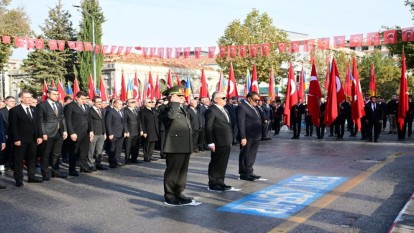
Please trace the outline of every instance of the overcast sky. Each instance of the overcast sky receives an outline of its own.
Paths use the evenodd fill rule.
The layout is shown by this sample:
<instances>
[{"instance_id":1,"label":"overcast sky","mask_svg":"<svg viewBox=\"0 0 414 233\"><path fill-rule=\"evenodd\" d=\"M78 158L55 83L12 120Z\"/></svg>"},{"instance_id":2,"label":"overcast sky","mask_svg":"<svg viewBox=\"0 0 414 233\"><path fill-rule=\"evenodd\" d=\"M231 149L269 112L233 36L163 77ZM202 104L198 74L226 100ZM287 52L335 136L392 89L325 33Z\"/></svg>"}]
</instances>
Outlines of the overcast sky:
<instances>
[{"instance_id":1,"label":"overcast sky","mask_svg":"<svg viewBox=\"0 0 414 233\"><path fill-rule=\"evenodd\" d=\"M103 44L113 45L155 47L192 47L197 46L206 47L216 45L218 39L223 33L226 26L234 19L244 20L245 16L254 8L262 12L266 12L272 17L275 26L285 30L309 34L309 38L333 37L343 35L348 36L352 34L374 32L380 30L382 25L391 26L411 27L413 23L411 14L408 8L404 6L404 0L350 0L344 1L310 0L295 1L243 0L211 0L207 1L185 0L164 1L160 0L99 0L107 21L103 25ZM40 33L39 25L43 24L50 8L56 6L57 0L12 0L12 6L23 6L30 17L32 28L36 33ZM62 0L64 9L71 13L74 25L78 27L81 14L71 5L79 5L80 0ZM22 59L27 53L25 49L17 49L12 57Z\"/></svg>"}]
</instances>

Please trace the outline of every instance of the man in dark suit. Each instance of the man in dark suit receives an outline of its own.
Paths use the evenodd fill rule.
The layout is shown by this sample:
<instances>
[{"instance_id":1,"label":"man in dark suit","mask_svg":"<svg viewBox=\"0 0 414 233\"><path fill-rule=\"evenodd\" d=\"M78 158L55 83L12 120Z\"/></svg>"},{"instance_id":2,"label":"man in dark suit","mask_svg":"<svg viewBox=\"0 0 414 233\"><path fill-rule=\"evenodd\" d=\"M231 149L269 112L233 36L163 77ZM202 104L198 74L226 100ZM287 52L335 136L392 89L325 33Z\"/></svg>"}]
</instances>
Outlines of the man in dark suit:
<instances>
[{"instance_id":1,"label":"man in dark suit","mask_svg":"<svg viewBox=\"0 0 414 233\"><path fill-rule=\"evenodd\" d=\"M79 174L76 170L76 162L78 158L80 162L80 171L84 173L91 173L88 163L88 156L89 146L93 139L93 132L91 129L89 115L90 108L85 105L87 99L88 93L80 91L75 95L75 100L65 106L64 112L68 134L70 139L69 152L69 175L74 176L79 176Z\"/></svg>"},{"instance_id":2,"label":"man in dark suit","mask_svg":"<svg viewBox=\"0 0 414 233\"><path fill-rule=\"evenodd\" d=\"M15 97L11 96L7 96L5 100L5 102L6 106L4 108L0 109L0 115L2 119L4 127L6 131L6 147L0 157L0 173L13 167L13 143L10 137L9 122L8 117L9 119L9 110L14 107L16 106L16 102Z\"/></svg>"},{"instance_id":3,"label":"man in dark suit","mask_svg":"<svg viewBox=\"0 0 414 233\"><path fill-rule=\"evenodd\" d=\"M239 169L240 179L249 181L253 181L262 177L255 175L253 167L255 162L258 148L262 135L262 119L258 110L257 105L260 100L259 94L256 92L249 92L246 97L246 98L238 107L236 111L237 115L240 143L241 148L239 156Z\"/></svg>"},{"instance_id":4,"label":"man in dark suit","mask_svg":"<svg viewBox=\"0 0 414 233\"><path fill-rule=\"evenodd\" d=\"M3 152L4 154L4 150L6 146L6 131L3 124L4 124L2 119L0 119L0 146L1 144L0 153L0 158L2 155ZM0 189L5 189L6 187L7 186L0 185Z\"/></svg>"},{"instance_id":5,"label":"man in dark suit","mask_svg":"<svg viewBox=\"0 0 414 233\"><path fill-rule=\"evenodd\" d=\"M163 95L168 96L169 103L161 114L166 130L166 139L164 151L166 154L166 169L164 175L164 193L165 203L169 205L180 205L192 203L192 198L184 196L183 192L186 186L188 168L190 156L193 147L191 132L191 124L187 112L183 109L183 104L185 100L183 91L181 87L175 86L165 91Z\"/></svg>"},{"instance_id":6,"label":"man in dark suit","mask_svg":"<svg viewBox=\"0 0 414 233\"><path fill-rule=\"evenodd\" d=\"M373 140L372 135L372 131L374 128L374 142L378 142L378 138L381 131L382 125L383 113L381 107L377 104L377 100L376 96L371 96L370 98L370 102L366 104L364 109L366 118L365 121L367 125L367 133L368 141L372 142Z\"/></svg>"},{"instance_id":7,"label":"man in dark suit","mask_svg":"<svg viewBox=\"0 0 414 233\"><path fill-rule=\"evenodd\" d=\"M273 127L275 131L274 135L278 135L280 131L280 123L282 120L284 109L283 103L282 105L280 98L275 101L275 104L273 110L273 117L274 115L273 122Z\"/></svg>"},{"instance_id":8,"label":"man in dark suit","mask_svg":"<svg viewBox=\"0 0 414 233\"><path fill-rule=\"evenodd\" d=\"M198 115L200 119L201 125L199 136L198 144L200 152L201 151L207 150L209 149L204 139L205 139L205 119L204 115L210 104L210 102L208 98L202 98L201 97L200 102L197 108L198 111Z\"/></svg>"},{"instance_id":9,"label":"man in dark suit","mask_svg":"<svg viewBox=\"0 0 414 233\"><path fill-rule=\"evenodd\" d=\"M291 109L290 114L292 127L294 135L293 136L291 139L299 139L301 130L301 127L302 115L305 114L305 106L303 103L301 98L299 98L299 102L292 106Z\"/></svg>"},{"instance_id":10,"label":"man in dark suit","mask_svg":"<svg viewBox=\"0 0 414 233\"><path fill-rule=\"evenodd\" d=\"M127 107L124 108L124 127L126 135L124 139L125 147L125 164L136 163L141 163L143 162L138 160L140 142L140 138L142 134L140 123L140 119L139 112L136 107L136 100L132 98L127 100Z\"/></svg>"},{"instance_id":11,"label":"man in dark suit","mask_svg":"<svg viewBox=\"0 0 414 233\"><path fill-rule=\"evenodd\" d=\"M262 141L267 140L271 140L271 138L269 138L269 127L271 122L273 118L273 115L269 105L269 100L266 98L263 99L263 100L259 102L259 104L258 109L261 110L262 116L263 114L262 133Z\"/></svg>"},{"instance_id":12,"label":"man in dark suit","mask_svg":"<svg viewBox=\"0 0 414 233\"><path fill-rule=\"evenodd\" d=\"M198 102L198 101L194 99L192 100L191 100L190 104L187 109L187 111L189 115L192 131L193 147L193 152L198 153L199 151L198 144L198 140L200 131L200 127L201 123L198 114L197 106Z\"/></svg>"},{"instance_id":13,"label":"man in dark suit","mask_svg":"<svg viewBox=\"0 0 414 233\"><path fill-rule=\"evenodd\" d=\"M11 140L13 141L14 171L14 177L17 187L23 187L23 160L26 161L28 180L29 183L39 183L44 182L40 179L35 177L35 169L36 145L41 144L42 140L39 127L40 126L38 116L36 109L29 105L34 101L32 95L30 92L23 90L19 95L21 104L11 109L9 113L9 123Z\"/></svg>"},{"instance_id":14,"label":"man in dark suit","mask_svg":"<svg viewBox=\"0 0 414 233\"><path fill-rule=\"evenodd\" d=\"M63 106L58 101L59 94L57 89L53 87L49 87L47 93L48 99L40 103L36 107L40 124L40 128L43 141L40 147L41 161L41 173L44 181L50 180L50 176L60 178L66 178L66 175L62 175L59 170L59 161L61 154L63 141L67 138L66 124L63 113ZM52 167L52 174L50 174L49 165Z\"/></svg>"},{"instance_id":15,"label":"man in dark suit","mask_svg":"<svg viewBox=\"0 0 414 233\"><path fill-rule=\"evenodd\" d=\"M237 138L238 130L237 125L236 110L238 103L237 104L237 99L234 95L231 99L227 99L227 103L224 107L227 111L229 114L230 119L231 123L232 130L233 140L232 144L234 145L238 144Z\"/></svg>"},{"instance_id":16,"label":"man in dark suit","mask_svg":"<svg viewBox=\"0 0 414 233\"><path fill-rule=\"evenodd\" d=\"M96 96L92 99L93 105L90 109L89 114L91 129L94 135L93 141L90 143L88 153L88 166L91 171L102 170L106 170L108 169L101 164L102 160L103 148L106 137L105 114L105 112L102 106L102 97Z\"/></svg>"},{"instance_id":17,"label":"man in dark suit","mask_svg":"<svg viewBox=\"0 0 414 233\"><path fill-rule=\"evenodd\" d=\"M109 153L108 156L108 160L110 168L116 168L125 165L120 162L120 158L123 144L126 134L124 130L124 114L122 110L123 104L121 100L117 99L113 101L113 108L107 111L105 119L106 125L107 135L110 145Z\"/></svg>"},{"instance_id":18,"label":"man in dark suit","mask_svg":"<svg viewBox=\"0 0 414 233\"><path fill-rule=\"evenodd\" d=\"M322 139L324 138L325 126L324 122L325 112L326 107L325 98L323 97L321 97L319 101L319 115L320 123L319 127L316 127L317 140L318 139Z\"/></svg>"},{"instance_id":19,"label":"man in dark suit","mask_svg":"<svg viewBox=\"0 0 414 233\"><path fill-rule=\"evenodd\" d=\"M224 180L232 144L232 132L230 116L224 106L226 103L226 94L223 92L214 92L212 96L213 103L205 113L206 124L205 133L205 139L211 151L211 158L208 169L208 174L209 180L208 184L210 190L219 191L230 190L232 187L225 184Z\"/></svg>"},{"instance_id":20,"label":"man in dark suit","mask_svg":"<svg viewBox=\"0 0 414 233\"><path fill-rule=\"evenodd\" d=\"M144 161L147 162L156 161L157 159L153 157L153 153L155 144L159 139L159 119L158 112L154 110L155 102L150 99L145 99L145 106L141 109L140 114L140 122L142 127L143 135L145 140L144 147Z\"/></svg>"}]
</instances>

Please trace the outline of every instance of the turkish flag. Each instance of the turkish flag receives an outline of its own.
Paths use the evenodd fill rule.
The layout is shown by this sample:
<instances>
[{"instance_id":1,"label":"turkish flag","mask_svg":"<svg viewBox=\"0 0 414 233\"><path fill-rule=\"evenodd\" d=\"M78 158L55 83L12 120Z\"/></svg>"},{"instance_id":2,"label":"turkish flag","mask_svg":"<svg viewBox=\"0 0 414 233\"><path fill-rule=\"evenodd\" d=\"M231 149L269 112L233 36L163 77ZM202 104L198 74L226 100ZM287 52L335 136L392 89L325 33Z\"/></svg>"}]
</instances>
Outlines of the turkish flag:
<instances>
[{"instance_id":1,"label":"turkish flag","mask_svg":"<svg viewBox=\"0 0 414 233\"><path fill-rule=\"evenodd\" d=\"M249 50L250 57L256 57L257 55L258 45L256 44L251 44Z\"/></svg>"},{"instance_id":2,"label":"turkish flag","mask_svg":"<svg viewBox=\"0 0 414 233\"><path fill-rule=\"evenodd\" d=\"M73 92L73 96L77 96L76 95L80 90L78 81L76 77L75 77L73 85L74 85Z\"/></svg>"},{"instance_id":3,"label":"turkish flag","mask_svg":"<svg viewBox=\"0 0 414 233\"><path fill-rule=\"evenodd\" d=\"M369 88L369 92L371 96L376 96L376 85L375 68L373 63L371 67L370 79Z\"/></svg>"},{"instance_id":4,"label":"turkish flag","mask_svg":"<svg viewBox=\"0 0 414 233\"><path fill-rule=\"evenodd\" d=\"M158 48L157 53L159 58L164 58L164 55L165 49L163 46L162 48Z\"/></svg>"},{"instance_id":5,"label":"turkish flag","mask_svg":"<svg viewBox=\"0 0 414 233\"><path fill-rule=\"evenodd\" d=\"M57 43L58 46L58 50L63 51L65 48L65 41L63 40L58 40Z\"/></svg>"},{"instance_id":6,"label":"turkish flag","mask_svg":"<svg viewBox=\"0 0 414 233\"><path fill-rule=\"evenodd\" d=\"M45 79L44 81L42 91L42 99L41 97L42 101L43 101L47 100L48 96L47 98L47 93L48 89Z\"/></svg>"},{"instance_id":7,"label":"turkish flag","mask_svg":"<svg viewBox=\"0 0 414 233\"><path fill-rule=\"evenodd\" d=\"M290 45L290 52L293 53L299 52L300 45L300 41L292 41Z\"/></svg>"},{"instance_id":8,"label":"turkish flag","mask_svg":"<svg viewBox=\"0 0 414 233\"><path fill-rule=\"evenodd\" d=\"M24 47L24 39L20 37L14 37L14 45L17 47Z\"/></svg>"},{"instance_id":9,"label":"turkish flag","mask_svg":"<svg viewBox=\"0 0 414 233\"><path fill-rule=\"evenodd\" d=\"M29 50L35 48L35 40L32 38L26 38L26 46L27 50Z\"/></svg>"},{"instance_id":10,"label":"turkish flag","mask_svg":"<svg viewBox=\"0 0 414 233\"><path fill-rule=\"evenodd\" d=\"M176 48L175 51L175 58L180 58L181 56L182 48Z\"/></svg>"},{"instance_id":11,"label":"turkish flag","mask_svg":"<svg viewBox=\"0 0 414 233\"><path fill-rule=\"evenodd\" d=\"M405 42L410 42L414 41L414 27L410 27L408 28L403 28L401 29L402 37L402 41Z\"/></svg>"},{"instance_id":12,"label":"turkish flag","mask_svg":"<svg viewBox=\"0 0 414 233\"><path fill-rule=\"evenodd\" d=\"M106 54L109 46L107 45L103 45L102 48L102 54Z\"/></svg>"},{"instance_id":13,"label":"turkish flag","mask_svg":"<svg viewBox=\"0 0 414 233\"><path fill-rule=\"evenodd\" d=\"M49 40L48 45L50 50L57 50L58 46L57 48L57 44L56 40Z\"/></svg>"},{"instance_id":14,"label":"turkish flag","mask_svg":"<svg viewBox=\"0 0 414 233\"><path fill-rule=\"evenodd\" d=\"M304 101L305 99L305 88L304 71L303 66L302 64L302 69L300 74L299 83L298 94L298 98Z\"/></svg>"},{"instance_id":15,"label":"turkish flag","mask_svg":"<svg viewBox=\"0 0 414 233\"><path fill-rule=\"evenodd\" d=\"M224 58L226 56L227 46L219 46L220 52L219 50L219 54L220 58Z\"/></svg>"},{"instance_id":16,"label":"turkish flag","mask_svg":"<svg viewBox=\"0 0 414 233\"><path fill-rule=\"evenodd\" d=\"M246 57L247 53L247 46L245 45L241 45L240 47L239 45L239 50L238 52L239 56L243 58Z\"/></svg>"},{"instance_id":17,"label":"turkish flag","mask_svg":"<svg viewBox=\"0 0 414 233\"><path fill-rule=\"evenodd\" d=\"M189 58L190 56L191 48L189 47L185 47L183 50L184 58Z\"/></svg>"},{"instance_id":18,"label":"turkish flag","mask_svg":"<svg viewBox=\"0 0 414 233\"><path fill-rule=\"evenodd\" d=\"M288 77L286 92L285 96L286 96L285 102L284 115L284 119L285 123L289 128L290 126L290 111L293 105L297 104L298 100L298 94L297 90L295 77L292 62L290 62L289 72Z\"/></svg>"},{"instance_id":19,"label":"turkish flag","mask_svg":"<svg viewBox=\"0 0 414 233\"><path fill-rule=\"evenodd\" d=\"M349 46L352 47L362 47L363 34L355 34L350 36Z\"/></svg>"},{"instance_id":20,"label":"turkish flag","mask_svg":"<svg viewBox=\"0 0 414 233\"><path fill-rule=\"evenodd\" d=\"M177 82L177 86L181 86L181 82L177 73L175 73L176 81Z\"/></svg>"},{"instance_id":21,"label":"turkish flag","mask_svg":"<svg viewBox=\"0 0 414 233\"><path fill-rule=\"evenodd\" d=\"M334 48L343 48L344 46L345 40L345 36L335 36L334 39Z\"/></svg>"},{"instance_id":22,"label":"turkish flag","mask_svg":"<svg viewBox=\"0 0 414 233\"><path fill-rule=\"evenodd\" d=\"M273 100L275 97L275 82L274 77L273 70L271 67L270 72L269 80L268 95L270 100Z\"/></svg>"},{"instance_id":23,"label":"turkish flag","mask_svg":"<svg viewBox=\"0 0 414 233\"><path fill-rule=\"evenodd\" d=\"M88 86L88 95L90 100L92 100L96 94L95 91L95 87L93 82L92 75L89 75Z\"/></svg>"},{"instance_id":24,"label":"turkish flag","mask_svg":"<svg viewBox=\"0 0 414 233\"><path fill-rule=\"evenodd\" d=\"M228 46L228 56L232 58L235 58L237 54L237 46Z\"/></svg>"},{"instance_id":25,"label":"turkish flag","mask_svg":"<svg viewBox=\"0 0 414 233\"><path fill-rule=\"evenodd\" d=\"M326 107L324 121L325 125L330 126L334 122L338 115L338 107L337 94L336 75L337 77L335 66L336 68L336 62L335 58L333 58L332 63L332 68L330 73L330 77L329 84L327 92L328 92L327 97Z\"/></svg>"},{"instance_id":26,"label":"turkish flag","mask_svg":"<svg viewBox=\"0 0 414 233\"><path fill-rule=\"evenodd\" d=\"M92 43L90 42L84 42L84 50L87 51L93 51Z\"/></svg>"},{"instance_id":27,"label":"turkish flag","mask_svg":"<svg viewBox=\"0 0 414 233\"><path fill-rule=\"evenodd\" d=\"M100 79L100 96L103 101L107 101L108 99L106 88L104 84L104 81L102 77Z\"/></svg>"},{"instance_id":28,"label":"turkish flag","mask_svg":"<svg viewBox=\"0 0 414 233\"><path fill-rule=\"evenodd\" d=\"M143 47L142 49L142 53L145 58L148 56L148 48L147 47Z\"/></svg>"},{"instance_id":29,"label":"turkish flag","mask_svg":"<svg viewBox=\"0 0 414 233\"><path fill-rule=\"evenodd\" d=\"M64 88L62 83L59 80L57 88L58 90L59 98L58 96L58 101L62 103L64 102L64 99L67 93L66 92Z\"/></svg>"},{"instance_id":30,"label":"turkish flag","mask_svg":"<svg viewBox=\"0 0 414 233\"><path fill-rule=\"evenodd\" d=\"M147 86L145 90L146 94L146 99L154 100L152 99L154 99L153 82L152 76L151 72L149 72L149 76Z\"/></svg>"},{"instance_id":31,"label":"turkish flag","mask_svg":"<svg viewBox=\"0 0 414 233\"><path fill-rule=\"evenodd\" d=\"M130 53L132 49L132 48L133 47L130 46L126 47L125 51L125 55L131 54Z\"/></svg>"},{"instance_id":32,"label":"turkish flag","mask_svg":"<svg viewBox=\"0 0 414 233\"><path fill-rule=\"evenodd\" d=\"M219 81L217 84L217 91L223 91L224 89L223 81L222 72L220 72Z\"/></svg>"},{"instance_id":33,"label":"turkish flag","mask_svg":"<svg viewBox=\"0 0 414 233\"><path fill-rule=\"evenodd\" d=\"M344 92L346 96L351 96L352 94L352 86L350 76L351 69L350 71L350 66L348 63L347 67L345 81L344 88Z\"/></svg>"},{"instance_id":34,"label":"turkish flag","mask_svg":"<svg viewBox=\"0 0 414 233\"><path fill-rule=\"evenodd\" d=\"M76 44L75 41L67 41L68 45L69 48L73 50L77 49L76 48Z\"/></svg>"},{"instance_id":35,"label":"turkish flag","mask_svg":"<svg viewBox=\"0 0 414 233\"><path fill-rule=\"evenodd\" d=\"M148 50L151 51L149 53L150 58L151 57L155 56L156 48L154 47L152 47Z\"/></svg>"},{"instance_id":36,"label":"turkish flag","mask_svg":"<svg viewBox=\"0 0 414 233\"><path fill-rule=\"evenodd\" d=\"M213 47L208 47L208 58L214 58L214 55L216 50L216 46L211 46Z\"/></svg>"},{"instance_id":37,"label":"turkish flag","mask_svg":"<svg viewBox=\"0 0 414 233\"><path fill-rule=\"evenodd\" d=\"M307 99L309 113L311 116L311 120L313 124L317 127L320 127L320 110L319 101L322 96L323 98L319 82L317 76L316 67L314 62L312 62L312 67L310 80L309 84L308 101Z\"/></svg>"},{"instance_id":38,"label":"turkish flag","mask_svg":"<svg viewBox=\"0 0 414 233\"><path fill-rule=\"evenodd\" d=\"M403 130L404 123L407 115L406 116L408 109L409 111L408 94L407 74L406 67L406 60L404 51L403 49L402 56L402 64L401 73L400 86L400 90L398 104L398 114L397 112L398 117L397 119L400 131L401 130Z\"/></svg>"},{"instance_id":39,"label":"turkish flag","mask_svg":"<svg viewBox=\"0 0 414 233\"><path fill-rule=\"evenodd\" d=\"M336 63L334 64L336 65L332 65L332 69L335 69L335 73L336 77L335 79L336 83L337 97L337 103L338 105L342 103L345 100L346 96L342 85L341 80L339 76L339 72Z\"/></svg>"},{"instance_id":40,"label":"turkish flag","mask_svg":"<svg viewBox=\"0 0 414 233\"><path fill-rule=\"evenodd\" d=\"M209 97L208 94L207 84L205 75L204 70L205 69L202 69L201 78L201 85L199 93L199 97L202 98L207 98Z\"/></svg>"},{"instance_id":41,"label":"turkish flag","mask_svg":"<svg viewBox=\"0 0 414 233\"><path fill-rule=\"evenodd\" d=\"M94 49L94 53L96 54L100 54L103 52L101 51L102 49L101 45L97 44L96 44Z\"/></svg>"},{"instance_id":42,"label":"turkish flag","mask_svg":"<svg viewBox=\"0 0 414 233\"><path fill-rule=\"evenodd\" d=\"M278 45L279 53L286 52L286 43L284 42L279 42Z\"/></svg>"},{"instance_id":43,"label":"turkish flag","mask_svg":"<svg viewBox=\"0 0 414 233\"><path fill-rule=\"evenodd\" d=\"M124 74L122 71L121 81L121 85L120 100L124 102L127 100L127 91L125 79Z\"/></svg>"},{"instance_id":44,"label":"turkish flag","mask_svg":"<svg viewBox=\"0 0 414 233\"><path fill-rule=\"evenodd\" d=\"M35 39L35 44L37 49L44 49L44 39Z\"/></svg>"},{"instance_id":45,"label":"turkish flag","mask_svg":"<svg viewBox=\"0 0 414 233\"><path fill-rule=\"evenodd\" d=\"M77 41L75 42L76 48L74 48L78 51L83 51L84 50L83 46L83 42L81 41Z\"/></svg>"},{"instance_id":46,"label":"turkish flag","mask_svg":"<svg viewBox=\"0 0 414 233\"><path fill-rule=\"evenodd\" d=\"M232 64L231 62L229 73L229 77L227 89L227 98L229 99L233 97L239 98L238 97L237 84L235 78Z\"/></svg>"},{"instance_id":47,"label":"turkish flag","mask_svg":"<svg viewBox=\"0 0 414 233\"><path fill-rule=\"evenodd\" d=\"M305 40L304 43L304 51L307 52L312 52L314 49L315 44L315 40L311 39L309 40Z\"/></svg>"},{"instance_id":48,"label":"turkish flag","mask_svg":"<svg viewBox=\"0 0 414 233\"><path fill-rule=\"evenodd\" d=\"M111 46L110 49L110 54L116 54L117 50L117 46Z\"/></svg>"},{"instance_id":49,"label":"turkish flag","mask_svg":"<svg viewBox=\"0 0 414 233\"><path fill-rule=\"evenodd\" d=\"M170 48L166 48L166 50L167 58L171 58L172 56L172 50L174 49Z\"/></svg>"},{"instance_id":50,"label":"turkish flag","mask_svg":"<svg viewBox=\"0 0 414 233\"><path fill-rule=\"evenodd\" d=\"M194 54L195 58L199 59L200 57L201 59L201 47L195 47L194 50Z\"/></svg>"},{"instance_id":51,"label":"turkish flag","mask_svg":"<svg viewBox=\"0 0 414 233\"><path fill-rule=\"evenodd\" d=\"M139 80L137 74L137 72L135 72L135 74L133 86L133 98L139 102L140 98L139 85Z\"/></svg>"},{"instance_id":52,"label":"turkish flag","mask_svg":"<svg viewBox=\"0 0 414 233\"><path fill-rule=\"evenodd\" d=\"M388 30L383 32L383 44L394 44L398 42L397 31L398 30Z\"/></svg>"},{"instance_id":53,"label":"turkish flag","mask_svg":"<svg viewBox=\"0 0 414 233\"><path fill-rule=\"evenodd\" d=\"M119 55L123 52L124 48L124 46L118 46L116 54Z\"/></svg>"},{"instance_id":54,"label":"turkish flag","mask_svg":"<svg viewBox=\"0 0 414 233\"><path fill-rule=\"evenodd\" d=\"M329 36L328 38L319 38L318 41L318 49L321 50L325 50L329 49L330 40Z\"/></svg>"},{"instance_id":55,"label":"turkish flag","mask_svg":"<svg viewBox=\"0 0 414 233\"><path fill-rule=\"evenodd\" d=\"M380 44L380 33L378 32L372 32L367 34L367 46L371 46L372 45L376 46Z\"/></svg>"},{"instance_id":56,"label":"turkish flag","mask_svg":"<svg viewBox=\"0 0 414 233\"><path fill-rule=\"evenodd\" d=\"M53 79L51 82L51 87L55 87L55 83Z\"/></svg>"},{"instance_id":57,"label":"turkish flag","mask_svg":"<svg viewBox=\"0 0 414 233\"><path fill-rule=\"evenodd\" d=\"M2 38L2 43L5 44L10 44L11 42L11 37L9 36L3 35Z\"/></svg>"},{"instance_id":58,"label":"turkish flag","mask_svg":"<svg viewBox=\"0 0 414 233\"><path fill-rule=\"evenodd\" d=\"M252 79L250 89L250 90L248 91L253 92L253 91L259 93L258 80L257 73L257 69L255 63L253 66L252 77Z\"/></svg>"},{"instance_id":59,"label":"turkish flag","mask_svg":"<svg viewBox=\"0 0 414 233\"><path fill-rule=\"evenodd\" d=\"M261 55L264 56L268 56L269 54L270 48L270 44L268 43L263 43L265 44L261 44Z\"/></svg>"},{"instance_id":60,"label":"turkish flag","mask_svg":"<svg viewBox=\"0 0 414 233\"><path fill-rule=\"evenodd\" d=\"M357 62L355 57L353 57L353 62L352 73L350 73L350 79L352 83L352 105L351 103L352 111L351 109L352 115L352 119L355 123L357 127L358 132L359 131L361 127L361 119L365 114L364 109L364 105L365 105L362 92L361 87L357 65Z\"/></svg>"},{"instance_id":61,"label":"turkish flag","mask_svg":"<svg viewBox=\"0 0 414 233\"><path fill-rule=\"evenodd\" d=\"M167 88L169 88L173 87L173 83L170 69L168 70L167 81Z\"/></svg>"},{"instance_id":62,"label":"turkish flag","mask_svg":"<svg viewBox=\"0 0 414 233\"><path fill-rule=\"evenodd\" d=\"M161 99L160 85L158 76L157 74L156 82L154 90L154 98L157 100Z\"/></svg>"}]
</instances>

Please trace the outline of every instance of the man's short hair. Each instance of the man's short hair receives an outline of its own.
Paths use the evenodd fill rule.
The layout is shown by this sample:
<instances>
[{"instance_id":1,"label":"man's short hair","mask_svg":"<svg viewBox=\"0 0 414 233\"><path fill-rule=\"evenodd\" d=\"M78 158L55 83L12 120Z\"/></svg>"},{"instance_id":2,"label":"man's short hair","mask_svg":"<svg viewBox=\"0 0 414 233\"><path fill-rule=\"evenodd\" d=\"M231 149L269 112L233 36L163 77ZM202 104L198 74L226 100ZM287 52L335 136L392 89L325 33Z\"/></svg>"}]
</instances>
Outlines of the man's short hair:
<instances>
[{"instance_id":1,"label":"man's short hair","mask_svg":"<svg viewBox=\"0 0 414 233\"><path fill-rule=\"evenodd\" d=\"M19 93L18 97L19 96L20 99L23 95L24 94L31 94L31 95L33 94L29 91L27 90L23 90Z\"/></svg>"},{"instance_id":2,"label":"man's short hair","mask_svg":"<svg viewBox=\"0 0 414 233\"><path fill-rule=\"evenodd\" d=\"M251 98L256 95L259 96L259 93L254 91L249 92L246 96L246 100L248 98Z\"/></svg>"},{"instance_id":3,"label":"man's short hair","mask_svg":"<svg viewBox=\"0 0 414 233\"><path fill-rule=\"evenodd\" d=\"M65 96L64 98L64 102L67 102L68 100L72 100L74 99L70 96Z\"/></svg>"},{"instance_id":4,"label":"man's short hair","mask_svg":"<svg viewBox=\"0 0 414 233\"><path fill-rule=\"evenodd\" d=\"M92 100L94 103L95 103L97 99L103 99L99 96L94 96Z\"/></svg>"},{"instance_id":5,"label":"man's short hair","mask_svg":"<svg viewBox=\"0 0 414 233\"><path fill-rule=\"evenodd\" d=\"M10 99L15 99L15 97L11 96L7 96L5 99L6 101Z\"/></svg>"},{"instance_id":6,"label":"man's short hair","mask_svg":"<svg viewBox=\"0 0 414 233\"><path fill-rule=\"evenodd\" d=\"M58 91L58 89L54 87L50 87L47 89L47 93L49 93L49 94L53 91L59 92Z\"/></svg>"},{"instance_id":7,"label":"man's short hair","mask_svg":"<svg viewBox=\"0 0 414 233\"><path fill-rule=\"evenodd\" d=\"M76 94L76 98L80 98L81 96L85 96L85 97L89 95L84 91L80 91Z\"/></svg>"}]
</instances>

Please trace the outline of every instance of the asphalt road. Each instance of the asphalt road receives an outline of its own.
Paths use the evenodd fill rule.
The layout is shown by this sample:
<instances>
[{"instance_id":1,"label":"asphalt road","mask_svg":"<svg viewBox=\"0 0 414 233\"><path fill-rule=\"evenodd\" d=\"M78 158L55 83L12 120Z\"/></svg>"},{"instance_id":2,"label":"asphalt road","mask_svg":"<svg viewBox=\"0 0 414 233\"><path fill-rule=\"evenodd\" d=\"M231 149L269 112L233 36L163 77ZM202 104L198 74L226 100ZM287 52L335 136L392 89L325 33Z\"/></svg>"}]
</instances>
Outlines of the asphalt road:
<instances>
[{"instance_id":1,"label":"asphalt road","mask_svg":"<svg viewBox=\"0 0 414 233\"><path fill-rule=\"evenodd\" d=\"M302 135L300 140L291 140L291 132L282 132L277 136L272 136L273 140L261 142L254 172L270 180L262 182L250 182L237 180L238 164L238 146L233 146L225 182L243 190L239 192L216 193L207 191L207 169L210 156L208 152L193 154L191 158L186 193L204 204L197 206L173 207L163 205L163 184L164 160L142 164L125 166L121 168L65 179L56 179L40 184L25 184L24 188L16 188L10 172L0 177L0 183L8 185L8 189L0 191L0 232L83 232L87 233L110 232L296 232L387 232L398 213L414 191L414 154L413 147L414 139L409 138L404 142L396 142L396 135L381 135L380 143L369 143L346 137L343 141L337 141L332 138L320 141ZM284 219L217 211L216 209L297 174L346 177L347 181L291 217ZM67 171L65 165L62 171Z\"/></svg>"}]
</instances>

